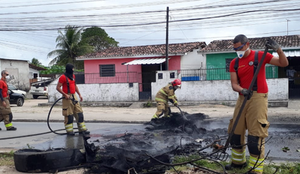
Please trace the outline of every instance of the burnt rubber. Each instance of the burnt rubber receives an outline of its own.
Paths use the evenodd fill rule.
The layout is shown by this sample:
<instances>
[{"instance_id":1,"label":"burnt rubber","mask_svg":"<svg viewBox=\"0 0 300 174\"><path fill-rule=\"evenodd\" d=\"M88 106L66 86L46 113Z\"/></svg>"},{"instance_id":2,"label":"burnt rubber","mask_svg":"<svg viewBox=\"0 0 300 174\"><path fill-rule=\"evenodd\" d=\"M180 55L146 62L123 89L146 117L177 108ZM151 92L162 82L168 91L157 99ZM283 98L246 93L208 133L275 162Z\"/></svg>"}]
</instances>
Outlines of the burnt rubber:
<instances>
[{"instance_id":1,"label":"burnt rubber","mask_svg":"<svg viewBox=\"0 0 300 174\"><path fill-rule=\"evenodd\" d=\"M85 155L81 153L79 149L65 149L59 148L57 149L52 149L44 151L45 150L31 149L21 149L15 152L14 155L14 161L16 170L22 172L48 172L50 171L72 166L76 166L80 164L85 163Z\"/></svg>"}]
</instances>

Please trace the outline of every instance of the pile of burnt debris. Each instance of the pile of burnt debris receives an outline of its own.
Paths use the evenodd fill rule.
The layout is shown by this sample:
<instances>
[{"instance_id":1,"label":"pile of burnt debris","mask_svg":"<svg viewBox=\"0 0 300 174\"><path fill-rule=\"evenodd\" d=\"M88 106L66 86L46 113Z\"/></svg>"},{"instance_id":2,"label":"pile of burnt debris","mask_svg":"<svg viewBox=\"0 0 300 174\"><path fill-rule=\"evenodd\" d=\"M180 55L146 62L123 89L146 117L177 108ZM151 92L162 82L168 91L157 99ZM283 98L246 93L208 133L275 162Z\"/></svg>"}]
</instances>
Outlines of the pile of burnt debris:
<instances>
[{"instance_id":1,"label":"pile of burnt debris","mask_svg":"<svg viewBox=\"0 0 300 174\"><path fill-rule=\"evenodd\" d=\"M87 164L90 164L87 173L111 173L115 174L134 173L164 173L175 166L172 161L176 155L189 155L195 153L199 154L204 159L210 159L215 160L219 158L228 158L216 153L212 153L214 143L220 140L220 136L226 137L227 133L227 129L219 129L209 130L202 128L203 122L208 116L201 113L189 115L188 113L172 113L171 117L165 118L153 119L149 122L145 123L145 130L135 132L120 134L113 136L104 136L98 139L92 138L85 138L86 160Z\"/></svg>"}]
</instances>

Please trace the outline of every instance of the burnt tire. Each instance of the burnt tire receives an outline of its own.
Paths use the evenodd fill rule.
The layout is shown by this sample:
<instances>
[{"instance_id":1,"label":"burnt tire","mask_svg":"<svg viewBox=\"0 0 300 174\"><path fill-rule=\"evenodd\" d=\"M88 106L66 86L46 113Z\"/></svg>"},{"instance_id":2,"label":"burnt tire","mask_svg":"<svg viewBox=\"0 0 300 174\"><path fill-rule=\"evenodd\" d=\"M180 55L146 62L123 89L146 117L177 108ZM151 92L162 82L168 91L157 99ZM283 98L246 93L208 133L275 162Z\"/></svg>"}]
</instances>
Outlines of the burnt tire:
<instances>
[{"instance_id":1,"label":"burnt tire","mask_svg":"<svg viewBox=\"0 0 300 174\"><path fill-rule=\"evenodd\" d=\"M79 149L51 149L46 151L35 149L23 149L16 151L14 154L14 161L16 170L22 172L48 172L52 170L62 169L66 167L76 166L80 164L85 163L85 155L81 153Z\"/></svg>"}]
</instances>

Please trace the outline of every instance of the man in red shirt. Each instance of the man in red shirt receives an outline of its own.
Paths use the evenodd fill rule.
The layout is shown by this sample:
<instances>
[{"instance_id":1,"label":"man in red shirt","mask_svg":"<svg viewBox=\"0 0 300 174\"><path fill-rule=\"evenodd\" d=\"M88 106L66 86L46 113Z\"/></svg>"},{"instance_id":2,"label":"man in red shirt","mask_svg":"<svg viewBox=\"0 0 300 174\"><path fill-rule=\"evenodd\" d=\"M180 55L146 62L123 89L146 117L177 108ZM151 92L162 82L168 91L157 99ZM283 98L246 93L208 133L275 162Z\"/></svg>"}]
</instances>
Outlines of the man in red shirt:
<instances>
[{"instance_id":1,"label":"man in red shirt","mask_svg":"<svg viewBox=\"0 0 300 174\"><path fill-rule=\"evenodd\" d=\"M231 164L225 166L227 170L234 168L241 168L246 167L246 155L245 157L246 149L245 138L246 128L248 131L247 144L250 156L248 167L251 174L263 174L264 148L265 139L268 135L269 123L267 119L268 105L268 89L265 72L265 65L268 63L276 66L285 67L288 65L288 61L284 53L278 44L274 40L269 39L266 45L278 53L279 57L276 57L269 53L267 53L257 77L257 82L249 92L248 89L254 75L254 65L256 52L250 49L250 45L246 36L241 34L236 36L233 41L233 46L238 56L238 65L234 67L237 59L233 59L230 64L230 69L231 85L233 90L239 93L239 96L235 108L233 117L230 121L228 129L228 133L230 133L237 116L245 97L249 98L248 99L239 119L230 141L232 147ZM263 51L258 51L258 63L262 59Z\"/></svg>"},{"instance_id":2,"label":"man in red shirt","mask_svg":"<svg viewBox=\"0 0 300 174\"><path fill-rule=\"evenodd\" d=\"M63 96L64 97L62 103L62 115L65 117L64 122L67 135L75 135L73 131L73 125L74 115L77 122L79 133L89 134L89 132L86 127L84 121L83 111L79 103L76 95L75 92L77 93L80 99L81 102L83 99L75 82L75 75L73 74L74 68L75 67L71 64L67 64L65 73L60 77L56 88L58 92L60 92Z\"/></svg>"},{"instance_id":3,"label":"man in red shirt","mask_svg":"<svg viewBox=\"0 0 300 174\"><path fill-rule=\"evenodd\" d=\"M8 71L4 70L1 72L0 89L0 100L1 98L0 107L0 121L3 121L4 119L4 123L7 131L11 131L17 130L17 128L13 126L11 122L13 117L10 106L8 91L8 87L6 82L10 76L9 75ZM0 129L1 131L1 127Z\"/></svg>"}]
</instances>

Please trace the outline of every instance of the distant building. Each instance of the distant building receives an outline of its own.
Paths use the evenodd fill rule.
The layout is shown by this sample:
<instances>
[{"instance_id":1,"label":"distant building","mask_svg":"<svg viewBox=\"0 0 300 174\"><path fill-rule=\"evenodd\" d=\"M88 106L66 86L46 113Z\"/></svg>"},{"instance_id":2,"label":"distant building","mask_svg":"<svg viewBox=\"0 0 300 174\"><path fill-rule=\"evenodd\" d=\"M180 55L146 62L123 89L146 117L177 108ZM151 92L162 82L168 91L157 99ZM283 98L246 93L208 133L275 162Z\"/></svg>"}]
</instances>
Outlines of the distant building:
<instances>
[{"instance_id":1,"label":"distant building","mask_svg":"<svg viewBox=\"0 0 300 174\"><path fill-rule=\"evenodd\" d=\"M11 80L7 83L10 84L14 85L18 88L22 90L28 91L30 89L29 74L29 68L28 61L26 60L10 59L0 58L0 65L1 71L3 70L7 70L9 73L11 77Z\"/></svg>"},{"instance_id":2,"label":"distant building","mask_svg":"<svg viewBox=\"0 0 300 174\"><path fill-rule=\"evenodd\" d=\"M30 84L37 81L41 81L42 80L40 76L40 71L45 70L46 70L45 68L41 67L35 65L30 63L29 66L29 74Z\"/></svg>"},{"instance_id":3,"label":"distant building","mask_svg":"<svg viewBox=\"0 0 300 174\"><path fill-rule=\"evenodd\" d=\"M97 52L77 58L77 60L84 60L84 84L115 83L138 83L139 85L140 98L147 98L151 92L151 82L155 82L156 78L156 72L162 70L166 70L166 54L165 56L166 47L165 43L158 45L149 45L125 47L112 47L99 52ZM168 50L168 70L195 69L200 69L205 67L205 58L196 52L200 50L206 46L205 42L191 42L185 43L169 44Z\"/></svg>"}]
</instances>

